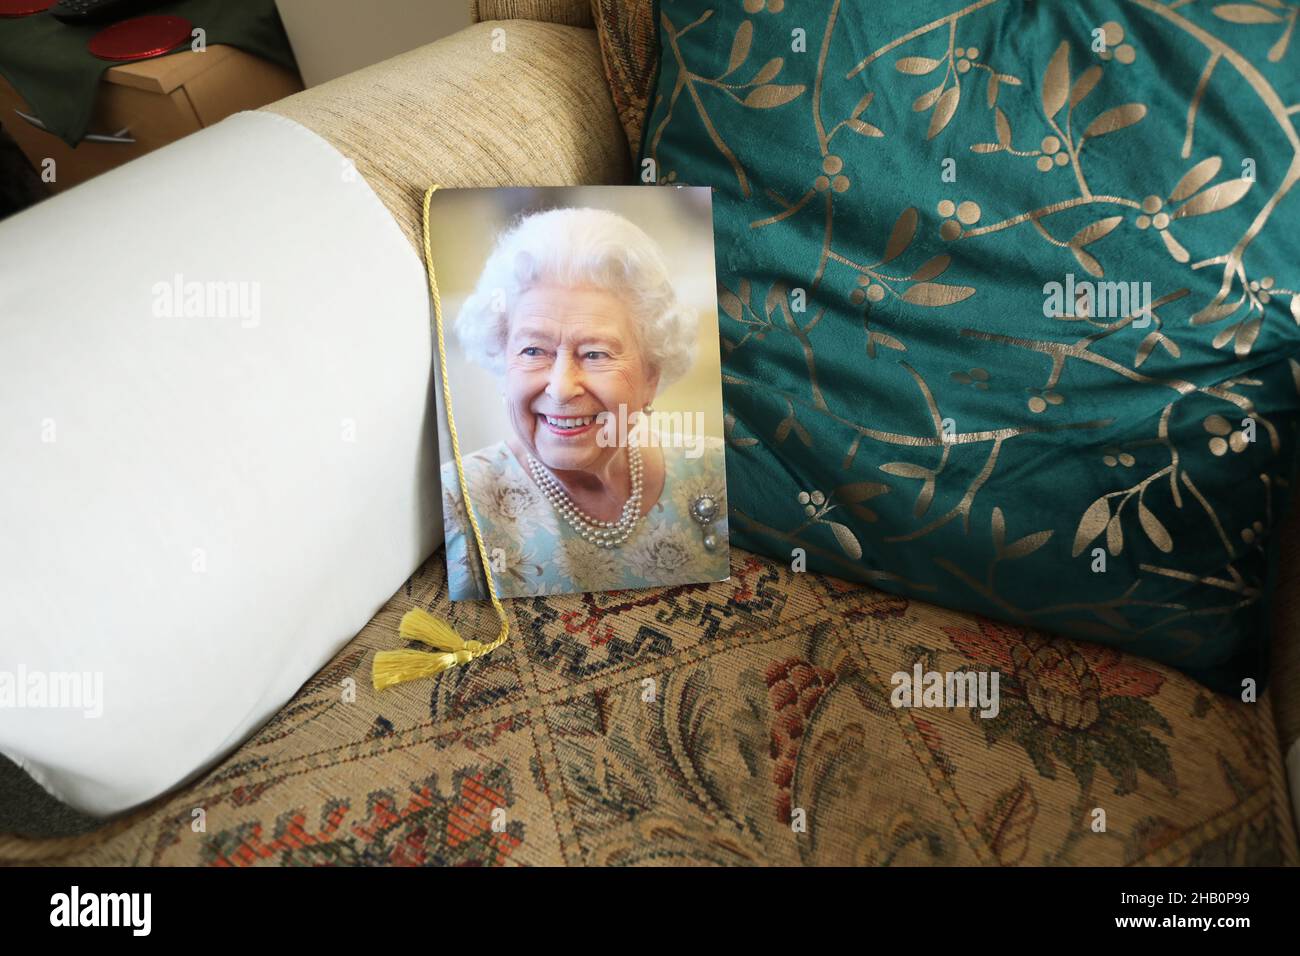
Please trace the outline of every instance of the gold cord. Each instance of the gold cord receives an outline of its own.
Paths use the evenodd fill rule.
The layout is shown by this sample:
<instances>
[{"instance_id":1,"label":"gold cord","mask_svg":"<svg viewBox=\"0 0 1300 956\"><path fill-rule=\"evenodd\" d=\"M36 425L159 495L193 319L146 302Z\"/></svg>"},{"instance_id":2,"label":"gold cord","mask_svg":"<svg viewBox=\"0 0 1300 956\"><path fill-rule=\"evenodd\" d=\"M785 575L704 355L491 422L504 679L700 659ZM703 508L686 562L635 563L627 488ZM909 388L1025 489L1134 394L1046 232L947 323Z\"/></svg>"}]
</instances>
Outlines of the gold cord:
<instances>
[{"instance_id":1,"label":"gold cord","mask_svg":"<svg viewBox=\"0 0 1300 956\"><path fill-rule=\"evenodd\" d=\"M497 593L481 530L476 518L464 472L453 408L447 365L442 311L431 251L429 212L431 199L438 186L434 185L424 195L422 215L424 257L432 301L434 325L444 401L457 476L491 601L499 619L500 629L497 638L489 643L463 639L451 624L420 609L407 612L399 624L399 635L419 640L438 649L440 654L412 650L379 651L375 655L372 671L372 685L378 690L406 681L430 677L459 664L464 664L495 649L505 642L509 634L509 619Z\"/></svg>"}]
</instances>

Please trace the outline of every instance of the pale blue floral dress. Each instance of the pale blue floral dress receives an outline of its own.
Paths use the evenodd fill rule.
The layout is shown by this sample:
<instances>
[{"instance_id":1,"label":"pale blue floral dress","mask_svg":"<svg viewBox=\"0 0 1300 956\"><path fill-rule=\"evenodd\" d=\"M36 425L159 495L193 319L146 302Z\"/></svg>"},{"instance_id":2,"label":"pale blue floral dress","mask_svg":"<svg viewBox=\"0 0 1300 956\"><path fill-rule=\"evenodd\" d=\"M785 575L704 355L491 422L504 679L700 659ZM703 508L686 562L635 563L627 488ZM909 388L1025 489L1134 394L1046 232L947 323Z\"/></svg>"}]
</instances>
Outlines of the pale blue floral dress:
<instances>
[{"instance_id":1,"label":"pale blue floral dress","mask_svg":"<svg viewBox=\"0 0 1300 956\"><path fill-rule=\"evenodd\" d=\"M666 471L663 492L627 541L613 549L600 548L580 537L552 507L503 441L463 458L466 480L489 558L497 569L494 578L499 597L505 598L721 581L729 577L724 444L719 438L708 438L699 457L687 458L685 448L662 447ZM449 592L452 600L488 598L478 558L453 462L449 461L441 470ZM712 499L718 514L709 528L692 518L692 508L701 498ZM715 548L705 548L705 535L714 534Z\"/></svg>"}]
</instances>

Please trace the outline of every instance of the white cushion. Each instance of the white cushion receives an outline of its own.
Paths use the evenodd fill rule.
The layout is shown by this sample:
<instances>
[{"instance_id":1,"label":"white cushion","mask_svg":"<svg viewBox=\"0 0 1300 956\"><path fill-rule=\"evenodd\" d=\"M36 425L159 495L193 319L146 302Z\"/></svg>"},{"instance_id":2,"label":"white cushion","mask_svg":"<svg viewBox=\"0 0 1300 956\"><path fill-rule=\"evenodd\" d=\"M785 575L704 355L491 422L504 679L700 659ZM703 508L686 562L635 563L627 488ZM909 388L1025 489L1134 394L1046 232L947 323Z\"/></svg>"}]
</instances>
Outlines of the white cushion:
<instances>
[{"instance_id":1,"label":"white cushion","mask_svg":"<svg viewBox=\"0 0 1300 956\"><path fill-rule=\"evenodd\" d=\"M373 192L333 147L293 121L265 113L242 113L0 223L0 749L54 795L84 812L106 816L150 799L218 761L264 722L368 620L433 549L441 529L430 381L429 306L422 263ZM102 677L102 714L87 717L86 707L34 707L36 686L68 672ZM195 282L205 294L202 317L185 312ZM233 280L243 300L205 299ZM168 304L168 291L180 282L182 302Z\"/></svg>"}]
</instances>

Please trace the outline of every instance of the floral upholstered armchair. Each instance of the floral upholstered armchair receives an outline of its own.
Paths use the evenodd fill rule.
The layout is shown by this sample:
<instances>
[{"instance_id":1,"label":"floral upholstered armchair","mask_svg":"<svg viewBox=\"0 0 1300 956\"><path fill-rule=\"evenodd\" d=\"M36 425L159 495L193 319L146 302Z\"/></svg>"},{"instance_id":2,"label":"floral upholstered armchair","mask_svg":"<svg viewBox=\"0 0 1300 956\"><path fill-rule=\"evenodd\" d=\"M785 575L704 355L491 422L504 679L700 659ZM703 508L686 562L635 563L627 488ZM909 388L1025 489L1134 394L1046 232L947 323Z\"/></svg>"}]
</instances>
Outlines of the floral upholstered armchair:
<instances>
[{"instance_id":1,"label":"floral upholstered armchair","mask_svg":"<svg viewBox=\"0 0 1300 956\"><path fill-rule=\"evenodd\" d=\"M512 639L490 656L429 681L373 692L367 676L374 651L390 647L401 614L418 607L448 616L464 632L494 629L491 608L447 602L442 553L434 553L353 641L256 735L194 782L106 825L39 806L0 840L0 858L87 864L238 865L324 863L587 865L591 864L1295 864L1300 860L1283 756L1300 736L1296 554L1288 555L1279 589L1272 686L1255 704L1215 695L1169 667L1114 650L994 622L790 567L767 557L733 549L730 580L716 584L511 601ZM415 246L425 187L634 182L633 165L619 113L646 107L602 57L602 43L636 47L626 4L587 0L477 0L477 24L454 36L266 107L314 130L349 157ZM999 718L987 720L960 708L907 709L891 705L892 674L993 669L1001 674ZM207 832L192 832L191 809L206 808ZM338 684L356 677L356 701L341 701ZM506 808L506 829L491 825L497 808Z\"/></svg>"}]
</instances>

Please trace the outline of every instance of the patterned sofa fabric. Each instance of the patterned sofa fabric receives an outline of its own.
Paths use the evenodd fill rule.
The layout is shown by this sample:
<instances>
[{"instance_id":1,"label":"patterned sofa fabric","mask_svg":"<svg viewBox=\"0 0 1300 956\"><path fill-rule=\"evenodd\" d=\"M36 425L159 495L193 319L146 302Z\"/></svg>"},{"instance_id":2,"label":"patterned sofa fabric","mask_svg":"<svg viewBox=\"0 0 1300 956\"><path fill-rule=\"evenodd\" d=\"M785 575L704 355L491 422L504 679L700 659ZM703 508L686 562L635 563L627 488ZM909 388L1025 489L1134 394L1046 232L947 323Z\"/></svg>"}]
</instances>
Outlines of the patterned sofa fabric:
<instances>
[{"instance_id":1,"label":"patterned sofa fabric","mask_svg":"<svg viewBox=\"0 0 1300 956\"><path fill-rule=\"evenodd\" d=\"M528 20L582 27L592 27L592 11L588 0L470 0L472 19L476 22L500 20Z\"/></svg>"},{"instance_id":2,"label":"patterned sofa fabric","mask_svg":"<svg viewBox=\"0 0 1300 956\"><path fill-rule=\"evenodd\" d=\"M658 37L655 25L655 0L591 0L607 81L633 155L637 155L642 137L642 130L654 85L658 60Z\"/></svg>"},{"instance_id":3,"label":"patterned sofa fabric","mask_svg":"<svg viewBox=\"0 0 1300 956\"><path fill-rule=\"evenodd\" d=\"M0 838L0 858L84 864L301 865L336 863L532 865L625 864L1098 864L1294 864L1299 860L1268 698L1253 706L1211 694L1177 671L1108 649L1048 637L815 574L797 574L763 557L733 550L732 579L721 584L510 601L514 637L492 655L424 682L375 693L367 680L373 650L389 647L400 615L416 606L449 615L459 628L490 630L492 615L481 606L447 603L442 555L435 554L361 633L256 736L195 784L92 835L45 842ZM986 720L972 710L893 707L893 674L924 669L1001 668L1001 712ZM1096 809L1105 811L1106 831L1093 831ZM204 810L205 832L194 831L194 810Z\"/></svg>"},{"instance_id":4,"label":"patterned sofa fabric","mask_svg":"<svg viewBox=\"0 0 1300 956\"><path fill-rule=\"evenodd\" d=\"M1300 405L1300 217L1299 54L1283 7L1092 0L1076 3L929 0L892 4L667 1L658 4L661 69L642 149L662 182L714 186L734 542L788 561L799 548L812 568L963 609L1114 645L1178 666L1216 690L1238 694L1265 681L1270 579L1275 572L1276 530L1290 503Z\"/></svg>"}]
</instances>

